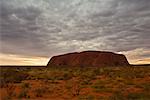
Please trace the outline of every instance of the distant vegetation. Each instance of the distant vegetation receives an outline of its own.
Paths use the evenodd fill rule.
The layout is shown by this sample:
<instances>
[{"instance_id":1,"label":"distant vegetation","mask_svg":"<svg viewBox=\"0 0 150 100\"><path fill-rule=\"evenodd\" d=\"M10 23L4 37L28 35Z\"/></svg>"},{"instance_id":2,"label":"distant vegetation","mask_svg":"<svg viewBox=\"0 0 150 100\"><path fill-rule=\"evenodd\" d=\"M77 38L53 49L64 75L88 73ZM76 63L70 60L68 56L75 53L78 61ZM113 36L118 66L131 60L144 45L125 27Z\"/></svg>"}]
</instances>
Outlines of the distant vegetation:
<instances>
[{"instance_id":1,"label":"distant vegetation","mask_svg":"<svg viewBox=\"0 0 150 100\"><path fill-rule=\"evenodd\" d=\"M2 100L8 100L12 98L12 99L23 98L33 99L38 98L69 99L86 100L149 100L150 98L150 67L113 67L91 68L68 68L52 67L50 68L1 68L0 83L1 89L0 93L2 96Z\"/></svg>"}]
</instances>

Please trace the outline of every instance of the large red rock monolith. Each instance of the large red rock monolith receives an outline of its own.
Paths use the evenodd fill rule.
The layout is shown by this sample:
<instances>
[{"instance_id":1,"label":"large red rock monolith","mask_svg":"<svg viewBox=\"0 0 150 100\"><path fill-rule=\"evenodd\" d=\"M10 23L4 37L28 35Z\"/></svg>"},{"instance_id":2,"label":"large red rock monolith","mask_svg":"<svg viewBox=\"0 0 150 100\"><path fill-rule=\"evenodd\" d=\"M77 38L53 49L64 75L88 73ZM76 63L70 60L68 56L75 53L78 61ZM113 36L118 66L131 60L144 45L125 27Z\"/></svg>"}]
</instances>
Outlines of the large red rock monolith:
<instances>
[{"instance_id":1,"label":"large red rock monolith","mask_svg":"<svg viewBox=\"0 0 150 100\"><path fill-rule=\"evenodd\" d=\"M53 56L50 60L47 65L49 68L49 66L53 66L56 67L54 66L70 67L95 67L110 66L110 67L113 66L128 66L130 65L127 60L125 56L122 54L118 54L110 52L100 51L84 51L82 52L77 52L71 53L55 56Z\"/></svg>"}]
</instances>

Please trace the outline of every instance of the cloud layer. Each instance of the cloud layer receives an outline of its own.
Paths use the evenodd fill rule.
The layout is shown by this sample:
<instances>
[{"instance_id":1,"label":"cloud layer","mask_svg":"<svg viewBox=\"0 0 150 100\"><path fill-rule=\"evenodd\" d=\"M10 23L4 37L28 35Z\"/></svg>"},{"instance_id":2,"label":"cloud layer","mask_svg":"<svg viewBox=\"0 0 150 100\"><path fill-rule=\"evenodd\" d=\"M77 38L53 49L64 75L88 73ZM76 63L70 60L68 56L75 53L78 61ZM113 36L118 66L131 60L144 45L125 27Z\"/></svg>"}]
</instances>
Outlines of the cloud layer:
<instances>
[{"instance_id":1,"label":"cloud layer","mask_svg":"<svg viewBox=\"0 0 150 100\"><path fill-rule=\"evenodd\" d=\"M31 56L40 56L49 57L56 54L76 51L89 50L107 50L115 52L131 52L129 51L140 49L148 51L150 50L150 0L37 0L0 0L0 18L1 28L0 34L1 36L0 41L1 45L0 52L4 54L28 55ZM150 57L150 53L148 52L145 54L147 59ZM144 55L140 55L141 59Z\"/></svg>"}]
</instances>

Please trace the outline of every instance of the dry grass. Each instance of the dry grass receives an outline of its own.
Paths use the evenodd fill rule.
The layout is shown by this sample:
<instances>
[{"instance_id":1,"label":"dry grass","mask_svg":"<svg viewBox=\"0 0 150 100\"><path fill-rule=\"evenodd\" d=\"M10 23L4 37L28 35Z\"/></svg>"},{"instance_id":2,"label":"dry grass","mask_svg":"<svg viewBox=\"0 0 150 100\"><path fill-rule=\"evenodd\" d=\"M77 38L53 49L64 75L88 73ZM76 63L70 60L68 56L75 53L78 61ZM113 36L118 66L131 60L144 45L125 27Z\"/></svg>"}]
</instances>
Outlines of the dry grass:
<instances>
[{"instance_id":1,"label":"dry grass","mask_svg":"<svg viewBox=\"0 0 150 100\"><path fill-rule=\"evenodd\" d=\"M45 99L49 98L54 99L66 99L73 100L71 99L80 100L134 100L149 100L150 98L150 67L120 67L86 68L54 68L53 66L53 68L33 69L17 70L19 69L1 69L1 77L0 75L1 87L0 92L2 100L22 98L31 99L39 99L43 98Z\"/></svg>"}]
</instances>

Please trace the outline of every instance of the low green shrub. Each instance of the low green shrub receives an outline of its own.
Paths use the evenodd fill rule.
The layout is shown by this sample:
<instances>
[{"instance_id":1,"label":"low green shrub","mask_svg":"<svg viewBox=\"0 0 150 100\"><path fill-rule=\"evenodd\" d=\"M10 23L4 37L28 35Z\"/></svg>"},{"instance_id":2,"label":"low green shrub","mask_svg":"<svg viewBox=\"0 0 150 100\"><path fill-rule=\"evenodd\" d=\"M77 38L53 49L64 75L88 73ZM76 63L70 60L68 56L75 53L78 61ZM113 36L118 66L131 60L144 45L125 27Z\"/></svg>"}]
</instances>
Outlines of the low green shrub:
<instances>
[{"instance_id":1,"label":"low green shrub","mask_svg":"<svg viewBox=\"0 0 150 100\"><path fill-rule=\"evenodd\" d=\"M109 100L127 100L125 96L120 92L122 91L116 91L116 93L115 91L111 97L109 97Z\"/></svg>"},{"instance_id":2,"label":"low green shrub","mask_svg":"<svg viewBox=\"0 0 150 100\"><path fill-rule=\"evenodd\" d=\"M80 100L95 100L95 97L92 95L81 95L77 98Z\"/></svg>"},{"instance_id":3,"label":"low green shrub","mask_svg":"<svg viewBox=\"0 0 150 100\"><path fill-rule=\"evenodd\" d=\"M26 88L30 88L30 84L28 83L22 83L21 87L25 89Z\"/></svg>"},{"instance_id":4,"label":"low green shrub","mask_svg":"<svg viewBox=\"0 0 150 100\"><path fill-rule=\"evenodd\" d=\"M44 93L45 93L47 89L43 87L38 87L40 88L36 88L34 91L36 97L42 97Z\"/></svg>"},{"instance_id":5,"label":"low green shrub","mask_svg":"<svg viewBox=\"0 0 150 100\"><path fill-rule=\"evenodd\" d=\"M29 92L25 89L21 89L23 90L19 93L18 98L30 98L30 97L27 93Z\"/></svg>"},{"instance_id":6,"label":"low green shrub","mask_svg":"<svg viewBox=\"0 0 150 100\"><path fill-rule=\"evenodd\" d=\"M150 98L150 94L148 93L129 93L127 97L128 100L149 100Z\"/></svg>"},{"instance_id":7,"label":"low green shrub","mask_svg":"<svg viewBox=\"0 0 150 100\"><path fill-rule=\"evenodd\" d=\"M8 83L16 83L21 82L21 81L26 79L28 76L28 74L21 71L18 71L18 70L14 68L15 69L11 68L1 68L0 72L1 70L0 75L0 85L1 87Z\"/></svg>"}]
</instances>

